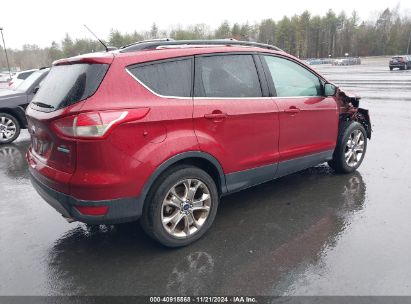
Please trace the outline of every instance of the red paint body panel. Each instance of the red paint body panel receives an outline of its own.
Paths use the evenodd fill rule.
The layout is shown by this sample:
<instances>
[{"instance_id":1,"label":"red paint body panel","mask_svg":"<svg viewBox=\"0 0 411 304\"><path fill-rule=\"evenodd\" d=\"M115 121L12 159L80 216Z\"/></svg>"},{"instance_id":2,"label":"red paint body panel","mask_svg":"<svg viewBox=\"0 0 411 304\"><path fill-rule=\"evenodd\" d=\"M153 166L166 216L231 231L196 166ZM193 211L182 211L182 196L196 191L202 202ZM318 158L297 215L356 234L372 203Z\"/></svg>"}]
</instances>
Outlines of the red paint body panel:
<instances>
[{"instance_id":1,"label":"red paint body panel","mask_svg":"<svg viewBox=\"0 0 411 304\"><path fill-rule=\"evenodd\" d=\"M33 171L36 178L40 180L42 183L47 185L53 189L66 194L70 194L70 182L72 174L60 171L47 165L39 160L39 158L34 155L31 148L27 153L27 160L30 167L34 169Z\"/></svg>"},{"instance_id":2,"label":"red paint body panel","mask_svg":"<svg viewBox=\"0 0 411 304\"><path fill-rule=\"evenodd\" d=\"M339 114L336 102L333 97L312 97L290 98L283 98L277 97L275 101L279 109L280 115L280 138L279 143L280 161L284 161L303 156L329 150L334 150L338 131ZM298 109L296 113L292 113L285 112L290 109Z\"/></svg>"},{"instance_id":3,"label":"red paint body panel","mask_svg":"<svg viewBox=\"0 0 411 304\"><path fill-rule=\"evenodd\" d=\"M249 169L278 162L278 145L279 131L278 110L276 104L271 98L239 99L207 99L195 98L194 117L194 128L200 145L200 149L212 155L221 162L225 174ZM227 114L226 118L220 119L208 119L203 116L211 113L223 113Z\"/></svg>"}]
</instances>

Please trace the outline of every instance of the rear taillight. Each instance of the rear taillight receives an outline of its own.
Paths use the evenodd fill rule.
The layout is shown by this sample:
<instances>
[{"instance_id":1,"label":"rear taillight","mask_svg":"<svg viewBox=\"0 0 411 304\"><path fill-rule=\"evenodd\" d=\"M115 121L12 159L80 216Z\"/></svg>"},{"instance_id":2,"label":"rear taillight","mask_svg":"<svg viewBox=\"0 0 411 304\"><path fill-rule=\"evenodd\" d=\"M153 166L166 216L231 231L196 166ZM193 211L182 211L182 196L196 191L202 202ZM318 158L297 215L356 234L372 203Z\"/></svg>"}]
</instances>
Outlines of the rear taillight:
<instances>
[{"instance_id":1,"label":"rear taillight","mask_svg":"<svg viewBox=\"0 0 411 304\"><path fill-rule=\"evenodd\" d=\"M102 138L108 135L109 132L113 127L123 123L129 122L141 119L146 116L149 111L149 108L141 108L137 109L129 109L121 111L110 111L88 112L72 116L68 116L57 120L52 123L56 131L67 137L84 138Z\"/></svg>"}]
</instances>

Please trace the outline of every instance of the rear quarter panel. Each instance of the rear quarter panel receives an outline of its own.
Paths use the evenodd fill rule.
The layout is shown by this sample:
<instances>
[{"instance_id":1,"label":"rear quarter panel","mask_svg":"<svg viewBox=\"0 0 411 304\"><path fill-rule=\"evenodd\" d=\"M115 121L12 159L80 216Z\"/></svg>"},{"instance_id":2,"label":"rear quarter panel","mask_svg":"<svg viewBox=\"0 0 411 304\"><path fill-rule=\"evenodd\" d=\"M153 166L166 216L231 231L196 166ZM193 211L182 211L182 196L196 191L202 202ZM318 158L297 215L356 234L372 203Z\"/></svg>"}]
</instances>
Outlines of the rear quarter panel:
<instances>
[{"instance_id":1,"label":"rear quarter panel","mask_svg":"<svg viewBox=\"0 0 411 304\"><path fill-rule=\"evenodd\" d=\"M134 63L127 58L120 58L113 62L99 89L82 107L81 111L89 111L118 109L149 108L149 113L142 119L124 124L115 128L108 138L97 143L93 141L78 141L77 169L71 182L74 196L83 199L99 199L90 189L94 184L101 199L112 199L122 197L138 196L148 179L161 164L172 157L182 152L199 150L197 140L194 133L192 120L193 112L193 98L162 98L152 93L134 79L126 70L127 66ZM110 181L112 185L109 189L104 190L104 180Z\"/></svg>"}]
</instances>

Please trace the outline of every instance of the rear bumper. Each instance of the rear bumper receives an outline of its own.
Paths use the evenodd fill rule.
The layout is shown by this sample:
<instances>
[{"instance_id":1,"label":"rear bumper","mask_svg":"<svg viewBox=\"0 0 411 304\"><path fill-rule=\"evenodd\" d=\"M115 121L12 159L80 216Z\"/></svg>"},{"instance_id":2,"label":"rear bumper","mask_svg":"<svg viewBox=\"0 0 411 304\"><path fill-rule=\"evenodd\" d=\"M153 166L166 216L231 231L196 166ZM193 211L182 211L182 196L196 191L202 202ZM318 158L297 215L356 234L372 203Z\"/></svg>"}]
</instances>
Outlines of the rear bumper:
<instances>
[{"instance_id":1,"label":"rear bumper","mask_svg":"<svg viewBox=\"0 0 411 304\"><path fill-rule=\"evenodd\" d=\"M30 175L30 179L34 187L41 197L64 217L89 224L111 224L134 221L140 217L142 212L142 204L138 197L116 199L112 200L89 201L83 200L79 200L71 196L55 190L45 185L35 177L32 171L36 169L29 167ZM85 215L79 212L74 206L108 206L108 211L105 215L97 216Z\"/></svg>"}]
</instances>

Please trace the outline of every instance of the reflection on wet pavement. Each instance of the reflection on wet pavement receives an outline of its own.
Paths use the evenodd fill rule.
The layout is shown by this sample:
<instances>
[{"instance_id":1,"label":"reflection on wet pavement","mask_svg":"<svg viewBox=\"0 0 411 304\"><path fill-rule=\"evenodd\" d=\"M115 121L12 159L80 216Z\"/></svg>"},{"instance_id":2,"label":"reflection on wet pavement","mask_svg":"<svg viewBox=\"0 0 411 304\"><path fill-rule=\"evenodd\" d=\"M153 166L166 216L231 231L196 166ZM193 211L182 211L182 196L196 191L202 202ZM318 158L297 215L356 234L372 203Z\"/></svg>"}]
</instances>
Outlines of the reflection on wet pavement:
<instances>
[{"instance_id":1,"label":"reflection on wet pavement","mask_svg":"<svg viewBox=\"0 0 411 304\"><path fill-rule=\"evenodd\" d=\"M27 143L20 144L16 144L0 145L0 172L5 173L12 181L17 180L21 178L28 178L27 171L27 167L24 160L24 156L28 146Z\"/></svg>"},{"instance_id":2,"label":"reflection on wet pavement","mask_svg":"<svg viewBox=\"0 0 411 304\"><path fill-rule=\"evenodd\" d=\"M90 228L80 225L73 229L56 241L49 253L50 282L53 278L60 278L63 286L55 286L57 293L99 293L99 289L109 293L125 292L125 288L132 294L138 293L153 294L161 290L170 294L203 294L211 290L226 294L242 292L246 294L258 294L270 292L273 284L297 264L308 264L317 261L323 247L333 243L335 239L345 228L352 212L361 209L365 195L365 185L359 173L348 176L332 176L327 167L318 167L304 172L296 176L287 178L226 198L222 204L214 227L207 237L192 246L176 250L165 249L148 239L137 224ZM250 284L246 277L252 277L255 283ZM299 190L289 191L294 188Z\"/></svg>"},{"instance_id":3,"label":"reflection on wet pavement","mask_svg":"<svg viewBox=\"0 0 411 304\"><path fill-rule=\"evenodd\" d=\"M357 173L346 175L335 175L325 164L224 198L212 228L204 238L189 247L171 250L164 248L145 236L138 223L125 224L114 226L88 226L78 223L68 224L34 192L29 182L24 155L28 145L27 132L15 144L0 146L0 255L2 262L0 269L0 295L136 295L181 294L192 295L207 294L288 295L319 294L328 295L351 294L363 295L394 294L410 294L411 278L409 231L411 227L409 219L411 187L409 180L411 143L410 102L402 99L400 92L397 99L392 95L394 106L387 101L374 100L365 93L362 105L370 110L375 131L364 164ZM338 82L349 77L349 73L341 74L337 67L320 67ZM357 78L368 79L368 70L366 66L344 67L345 73L353 69ZM386 73L386 77L400 77L399 74ZM402 79L411 80L410 70Z\"/></svg>"}]
</instances>

